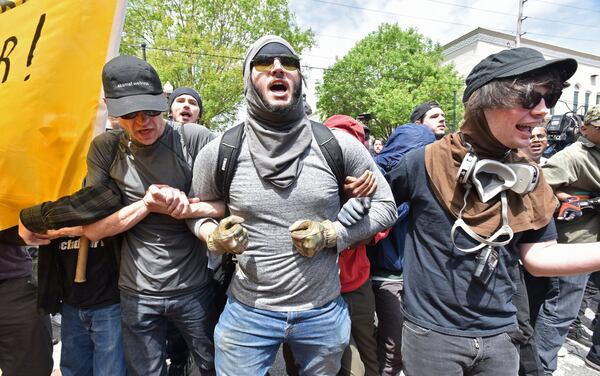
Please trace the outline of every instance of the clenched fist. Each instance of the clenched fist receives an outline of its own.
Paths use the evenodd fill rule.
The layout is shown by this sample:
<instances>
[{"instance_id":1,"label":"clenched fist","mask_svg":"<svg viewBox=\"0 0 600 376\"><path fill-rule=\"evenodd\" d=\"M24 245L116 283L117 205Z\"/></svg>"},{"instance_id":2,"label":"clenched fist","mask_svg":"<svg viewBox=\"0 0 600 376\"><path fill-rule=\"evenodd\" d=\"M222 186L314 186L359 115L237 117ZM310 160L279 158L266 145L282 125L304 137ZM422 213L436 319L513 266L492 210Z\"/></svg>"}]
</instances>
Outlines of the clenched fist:
<instances>
[{"instance_id":1,"label":"clenched fist","mask_svg":"<svg viewBox=\"0 0 600 376\"><path fill-rule=\"evenodd\" d=\"M207 242L208 249L212 252L224 252L237 254L241 254L246 248L248 244L248 234L246 229L240 224L244 222L244 219L240 217L231 215L225 218L220 221L219 224L208 237Z\"/></svg>"},{"instance_id":2,"label":"clenched fist","mask_svg":"<svg viewBox=\"0 0 600 376\"><path fill-rule=\"evenodd\" d=\"M300 220L292 224L289 228L294 245L300 254L306 257L312 257L318 252L324 248L330 248L335 246L337 242L337 236L335 228L332 222L328 220L322 222L318 222L310 220Z\"/></svg>"}]
</instances>

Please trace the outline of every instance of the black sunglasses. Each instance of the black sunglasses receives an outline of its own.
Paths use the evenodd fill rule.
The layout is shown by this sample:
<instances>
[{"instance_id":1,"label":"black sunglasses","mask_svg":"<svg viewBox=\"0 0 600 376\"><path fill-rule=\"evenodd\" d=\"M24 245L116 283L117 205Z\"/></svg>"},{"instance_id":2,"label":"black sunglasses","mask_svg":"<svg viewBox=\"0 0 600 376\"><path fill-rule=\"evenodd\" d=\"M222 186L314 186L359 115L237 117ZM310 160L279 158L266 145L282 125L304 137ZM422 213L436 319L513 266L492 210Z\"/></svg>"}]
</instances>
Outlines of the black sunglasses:
<instances>
[{"instance_id":1,"label":"black sunglasses","mask_svg":"<svg viewBox=\"0 0 600 376\"><path fill-rule=\"evenodd\" d=\"M553 108L556 104L560 98L562 94L562 90L551 90L543 94L534 90L530 90L525 93L520 93L520 97L523 108L528 109L532 109L536 107L540 102L543 97L547 108Z\"/></svg>"},{"instance_id":2,"label":"black sunglasses","mask_svg":"<svg viewBox=\"0 0 600 376\"><path fill-rule=\"evenodd\" d=\"M273 69L275 59L278 59L283 68L287 71L293 72L300 69L300 62L298 58L294 56L288 55L277 56L257 55L251 62L251 67L255 68L258 72L267 72Z\"/></svg>"},{"instance_id":3,"label":"black sunglasses","mask_svg":"<svg viewBox=\"0 0 600 376\"><path fill-rule=\"evenodd\" d=\"M139 112L143 113L147 116L150 117L154 117L159 115L163 112L159 111L153 110L142 110L144 111L139 111L133 112L120 116L120 118L126 119L130 120L136 117Z\"/></svg>"}]
</instances>

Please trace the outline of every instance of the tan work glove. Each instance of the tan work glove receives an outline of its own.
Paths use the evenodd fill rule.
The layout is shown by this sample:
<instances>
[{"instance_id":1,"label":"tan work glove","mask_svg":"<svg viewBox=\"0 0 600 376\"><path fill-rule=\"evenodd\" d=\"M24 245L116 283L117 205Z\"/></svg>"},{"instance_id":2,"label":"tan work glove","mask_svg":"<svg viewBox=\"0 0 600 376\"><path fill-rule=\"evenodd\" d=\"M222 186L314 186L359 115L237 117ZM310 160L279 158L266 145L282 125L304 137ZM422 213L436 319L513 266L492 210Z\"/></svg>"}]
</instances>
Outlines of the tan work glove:
<instances>
[{"instance_id":1,"label":"tan work glove","mask_svg":"<svg viewBox=\"0 0 600 376\"><path fill-rule=\"evenodd\" d=\"M316 253L325 248L330 248L336 246L337 242L337 236L335 228L332 222L328 220L322 222L318 222L310 220L300 220L292 224L289 228L294 245L300 254L306 257L313 257Z\"/></svg>"},{"instance_id":2,"label":"tan work glove","mask_svg":"<svg viewBox=\"0 0 600 376\"><path fill-rule=\"evenodd\" d=\"M244 219L240 217L231 215L225 218L220 221L219 224L208 237L207 244L209 251L214 252L224 252L237 254L241 254L246 248L248 244L248 234L246 229L240 224L244 222Z\"/></svg>"}]
</instances>

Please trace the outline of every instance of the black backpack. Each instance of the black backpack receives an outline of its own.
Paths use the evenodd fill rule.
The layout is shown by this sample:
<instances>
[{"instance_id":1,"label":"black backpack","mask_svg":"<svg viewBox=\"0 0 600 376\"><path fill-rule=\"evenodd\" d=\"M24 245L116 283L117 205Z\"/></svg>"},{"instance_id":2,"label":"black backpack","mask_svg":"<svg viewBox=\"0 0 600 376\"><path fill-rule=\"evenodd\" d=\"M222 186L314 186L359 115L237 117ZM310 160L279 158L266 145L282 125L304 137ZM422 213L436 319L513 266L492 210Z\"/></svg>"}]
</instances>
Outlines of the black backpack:
<instances>
[{"instance_id":1,"label":"black backpack","mask_svg":"<svg viewBox=\"0 0 600 376\"><path fill-rule=\"evenodd\" d=\"M223 134L218 152L215 180L219 196L225 203L229 202L230 186L235 172L244 134L244 124L240 123ZM340 201L343 194L343 187L345 176L344 160L341 148L337 140L329 128L320 123L311 121L312 130L315 138L329 166L336 177ZM219 267L213 271L213 277L215 284L215 301L218 315L222 312L227 299L226 292L236 267L236 261L234 256L230 254L225 254Z\"/></svg>"},{"instance_id":2,"label":"black backpack","mask_svg":"<svg viewBox=\"0 0 600 376\"><path fill-rule=\"evenodd\" d=\"M244 133L244 124L241 123L226 131L223 135L219 146L215 182L220 196L227 204L229 201L229 193L230 187L236 168ZM344 160L341 148L337 140L330 129L318 122L311 121L311 124L314 136L329 166L336 177L338 184L338 191L341 197L343 193L343 187L345 176Z\"/></svg>"}]
</instances>

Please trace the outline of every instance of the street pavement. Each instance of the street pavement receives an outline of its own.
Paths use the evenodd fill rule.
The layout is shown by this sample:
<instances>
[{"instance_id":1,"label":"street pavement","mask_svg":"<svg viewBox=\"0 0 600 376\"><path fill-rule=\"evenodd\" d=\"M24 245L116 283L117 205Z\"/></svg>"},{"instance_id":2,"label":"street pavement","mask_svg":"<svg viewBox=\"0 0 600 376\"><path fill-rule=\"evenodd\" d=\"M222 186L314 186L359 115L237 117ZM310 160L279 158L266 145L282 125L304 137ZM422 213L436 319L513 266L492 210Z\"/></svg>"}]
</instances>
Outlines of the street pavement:
<instances>
[{"instance_id":1,"label":"street pavement","mask_svg":"<svg viewBox=\"0 0 600 376\"><path fill-rule=\"evenodd\" d=\"M574 341L568 339L563 347L568 351L566 355L558 358L558 369L554 372L553 376L600 376L600 372L592 369L585 365L584 359L588 352L589 348ZM280 348L275 361L269 373L270 376L287 376L281 350ZM54 346L54 359L55 369L59 369L60 359L60 354L61 342Z\"/></svg>"}]
</instances>

